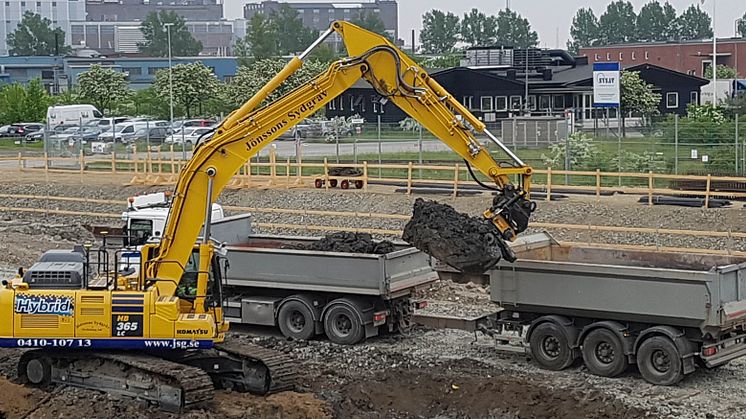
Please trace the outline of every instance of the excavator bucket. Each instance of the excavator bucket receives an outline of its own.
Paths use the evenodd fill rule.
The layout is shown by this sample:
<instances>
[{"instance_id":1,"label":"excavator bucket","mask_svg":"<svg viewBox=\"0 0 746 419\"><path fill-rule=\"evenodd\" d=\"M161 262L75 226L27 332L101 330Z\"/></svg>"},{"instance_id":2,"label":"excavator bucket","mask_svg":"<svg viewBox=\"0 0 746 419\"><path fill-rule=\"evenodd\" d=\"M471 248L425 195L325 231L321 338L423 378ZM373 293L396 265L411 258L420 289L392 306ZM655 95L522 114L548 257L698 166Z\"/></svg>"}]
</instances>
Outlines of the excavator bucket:
<instances>
[{"instance_id":1,"label":"excavator bucket","mask_svg":"<svg viewBox=\"0 0 746 419\"><path fill-rule=\"evenodd\" d=\"M421 199L417 199L414 206L413 216L404 228L403 240L444 263L466 273L480 274L494 267L504 255L510 258L511 250L500 236L500 232L489 220L482 217L472 217L458 212L453 208L447 205Z\"/></svg>"}]
</instances>

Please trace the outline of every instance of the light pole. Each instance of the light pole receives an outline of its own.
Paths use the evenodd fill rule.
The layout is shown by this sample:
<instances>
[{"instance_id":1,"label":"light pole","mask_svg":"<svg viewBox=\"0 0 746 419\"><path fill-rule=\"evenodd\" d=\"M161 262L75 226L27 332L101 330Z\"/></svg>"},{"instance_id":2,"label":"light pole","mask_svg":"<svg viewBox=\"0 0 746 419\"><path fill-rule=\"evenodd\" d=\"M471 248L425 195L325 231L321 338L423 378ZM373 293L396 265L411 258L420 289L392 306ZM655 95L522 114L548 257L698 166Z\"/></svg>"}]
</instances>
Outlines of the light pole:
<instances>
[{"instance_id":1,"label":"light pole","mask_svg":"<svg viewBox=\"0 0 746 419\"><path fill-rule=\"evenodd\" d=\"M712 104L713 108L717 107L717 47L716 24L716 0L712 0L713 6L712 26L713 32L713 54L712 65L713 75L712 79L713 87L713 99Z\"/></svg>"},{"instance_id":2,"label":"light pole","mask_svg":"<svg viewBox=\"0 0 746 419\"><path fill-rule=\"evenodd\" d=\"M166 28L167 33L168 53L169 80L169 87L170 109L170 123L173 130L174 115L173 96L172 64L171 36L171 28L173 25L173 23L165 23L164 25ZM184 161L186 158L185 153L185 149L183 149L182 156Z\"/></svg>"}]
</instances>

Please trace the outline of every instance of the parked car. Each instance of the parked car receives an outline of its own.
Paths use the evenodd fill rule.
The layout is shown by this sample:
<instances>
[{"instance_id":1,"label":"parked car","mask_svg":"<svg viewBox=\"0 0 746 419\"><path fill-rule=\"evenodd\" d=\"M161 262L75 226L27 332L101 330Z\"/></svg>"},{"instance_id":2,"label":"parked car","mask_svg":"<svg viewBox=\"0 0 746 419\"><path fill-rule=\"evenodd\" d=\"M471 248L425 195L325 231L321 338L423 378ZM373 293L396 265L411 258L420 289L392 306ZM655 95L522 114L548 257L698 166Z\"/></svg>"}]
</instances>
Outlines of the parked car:
<instances>
[{"instance_id":1,"label":"parked car","mask_svg":"<svg viewBox=\"0 0 746 419\"><path fill-rule=\"evenodd\" d=\"M202 135L213 130L213 128L205 127L201 127L193 128L187 127L181 130L166 137L164 142L167 144L185 144L189 146L195 145ZM201 139L205 140L210 138L212 134L209 134Z\"/></svg>"},{"instance_id":2,"label":"parked car","mask_svg":"<svg viewBox=\"0 0 746 419\"><path fill-rule=\"evenodd\" d=\"M69 126L69 124L66 128L53 134L48 136L48 141L56 143L61 143L66 142L73 136L81 132L83 128L79 126Z\"/></svg>"},{"instance_id":3,"label":"parked car","mask_svg":"<svg viewBox=\"0 0 746 419\"><path fill-rule=\"evenodd\" d=\"M6 137L10 135L7 134L9 133L10 125L2 125L4 126L0 126L0 138Z\"/></svg>"},{"instance_id":4,"label":"parked car","mask_svg":"<svg viewBox=\"0 0 746 419\"><path fill-rule=\"evenodd\" d=\"M28 134L43 129L44 125L40 123L19 123L15 124L11 124L8 129L7 136L14 137L23 137Z\"/></svg>"},{"instance_id":5,"label":"parked car","mask_svg":"<svg viewBox=\"0 0 746 419\"><path fill-rule=\"evenodd\" d=\"M97 127L85 126L80 130L69 137L69 141L77 142L81 142L82 144L86 144L97 140L99 135L101 134L102 130Z\"/></svg>"},{"instance_id":6,"label":"parked car","mask_svg":"<svg viewBox=\"0 0 746 419\"><path fill-rule=\"evenodd\" d=\"M158 145L163 144L166 138L169 134L167 128L164 127L152 126L149 128L143 127L137 130L133 136L132 135L131 141L142 143L149 143L152 145Z\"/></svg>"},{"instance_id":7,"label":"parked car","mask_svg":"<svg viewBox=\"0 0 746 419\"><path fill-rule=\"evenodd\" d=\"M123 122L125 123L118 124L114 126L114 130L108 130L99 134L98 139L102 141L114 141L126 143L131 142L135 134L138 129L146 127L146 123L142 122Z\"/></svg>"},{"instance_id":8,"label":"parked car","mask_svg":"<svg viewBox=\"0 0 746 419\"><path fill-rule=\"evenodd\" d=\"M292 127L281 134L277 139L281 141L284 140L290 140L299 141L307 137L307 132L304 127L299 125Z\"/></svg>"},{"instance_id":9,"label":"parked car","mask_svg":"<svg viewBox=\"0 0 746 419\"><path fill-rule=\"evenodd\" d=\"M172 129L175 131L184 127L208 127L214 124L215 122L210 120L204 119L188 119L186 120L178 120L173 122Z\"/></svg>"},{"instance_id":10,"label":"parked car","mask_svg":"<svg viewBox=\"0 0 746 419\"><path fill-rule=\"evenodd\" d=\"M30 133L25 136L24 142L29 143L34 143L39 142L44 140L46 128L42 127L42 129ZM71 124L62 124L51 127L47 138L51 138L59 134L72 127L78 127L77 125Z\"/></svg>"},{"instance_id":11,"label":"parked car","mask_svg":"<svg viewBox=\"0 0 746 419\"><path fill-rule=\"evenodd\" d=\"M115 117L113 118L103 118L90 121L84 124L86 126L97 126L103 129L104 128L111 129L115 125L117 126L124 123L128 122L128 118L124 117Z\"/></svg>"}]
</instances>

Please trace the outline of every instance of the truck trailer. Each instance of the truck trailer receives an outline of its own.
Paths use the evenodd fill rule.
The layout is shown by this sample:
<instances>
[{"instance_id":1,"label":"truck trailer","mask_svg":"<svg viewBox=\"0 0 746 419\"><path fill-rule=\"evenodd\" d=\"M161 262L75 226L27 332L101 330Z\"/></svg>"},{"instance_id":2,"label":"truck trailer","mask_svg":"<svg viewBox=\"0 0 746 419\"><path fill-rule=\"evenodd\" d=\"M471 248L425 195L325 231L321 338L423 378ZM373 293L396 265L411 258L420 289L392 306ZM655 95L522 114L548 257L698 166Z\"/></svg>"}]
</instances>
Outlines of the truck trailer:
<instances>
[{"instance_id":1,"label":"truck trailer","mask_svg":"<svg viewBox=\"0 0 746 419\"><path fill-rule=\"evenodd\" d=\"M477 320L476 328L494 339L497 349L529 354L541 367L552 370L563 370L580 358L591 373L606 377L617 377L636 364L644 380L657 385L674 385L697 368L716 368L746 354L746 258L724 256L560 244L546 233L523 237L513 246L519 258L515 263L500 263L489 272L491 300L500 307L498 312Z\"/></svg>"}]
</instances>

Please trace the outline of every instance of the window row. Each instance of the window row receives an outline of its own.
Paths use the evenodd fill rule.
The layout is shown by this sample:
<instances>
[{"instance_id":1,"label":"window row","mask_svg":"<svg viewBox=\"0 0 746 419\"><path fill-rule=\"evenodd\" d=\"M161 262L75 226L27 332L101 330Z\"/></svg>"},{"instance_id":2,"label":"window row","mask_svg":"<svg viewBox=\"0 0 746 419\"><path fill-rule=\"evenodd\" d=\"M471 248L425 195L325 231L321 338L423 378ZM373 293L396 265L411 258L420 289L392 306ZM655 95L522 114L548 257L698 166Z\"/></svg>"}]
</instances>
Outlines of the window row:
<instances>
[{"instance_id":1,"label":"window row","mask_svg":"<svg viewBox=\"0 0 746 419\"><path fill-rule=\"evenodd\" d=\"M468 110L479 110L483 112L518 110L524 109L524 96L516 95L510 96L481 96L479 99L478 107L475 107L474 96L463 96L462 103ZM566 106L565 95L539 95L537 101L537 95L529 95L528 102L526 107L530 110L542 110L553 109L564 110Z\"/></svg>"}]
</instances>

